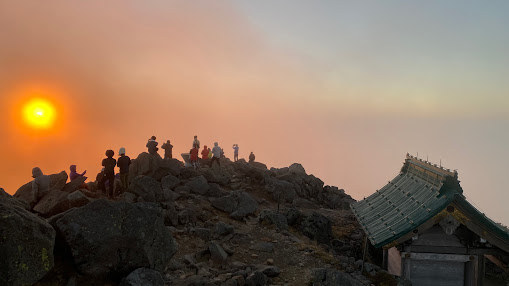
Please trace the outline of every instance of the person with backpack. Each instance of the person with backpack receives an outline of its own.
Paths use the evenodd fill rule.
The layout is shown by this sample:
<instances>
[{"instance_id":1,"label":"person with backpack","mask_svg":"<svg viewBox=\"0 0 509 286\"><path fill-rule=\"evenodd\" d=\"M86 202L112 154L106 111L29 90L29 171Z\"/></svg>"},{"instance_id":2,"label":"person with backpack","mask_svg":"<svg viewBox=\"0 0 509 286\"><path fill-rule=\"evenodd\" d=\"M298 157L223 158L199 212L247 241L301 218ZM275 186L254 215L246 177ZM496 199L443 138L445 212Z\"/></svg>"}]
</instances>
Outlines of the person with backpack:
<instances>
[{"instance_id":1,"label":"person with backpack","mask_svg":"<svg viewBox=\"0 0 509 286\"><path fill-rule=\"evenodd\" d=\"M117 161L113 158L114 154L114 150L107 150L105 154L108 157L104 159L103 158L102 165L104 168L104 175L103 186L102 186L105 191L106 187L106 181L108 181L109 189L109 199L113 198L114 192L115 168Z\"/></svg>"},{"instance_id":2,"label":"person with backpack","mask_svg":"<svg viewBox=\"0 0 509 286\"><path fill-rule=\"evenodd\" d=\"M167 140L167 142L163 144L161 148L165 150L164 157L164 159L171 159L172 157L172 150L173 146L174 145L170 144L170 140Z\"/></svg>"},{"instance_id":3,"label":"person with backpack","mask_svg":"<svg viewBox=\"0 0 509 286\"><path fill-rule=\"evenodd\" d=\"M155 135L154 137L153 135L148 141L146 145L146 146L148 149L148 153L152 155L156 155L158 150L157 146L158 144L159 143L155 141L156 139Z\"/></svg>"},{"instance_id":4,"label":"person with backpack","mask_svg":"<svg viewBox=\"0 0 509 286\"><path fill-rule=\"evenodd\" d=\"M123 192L124 191L126 191L128 187L129 165L130 167L131 161L130 157L126 156L125 154L126 152L124 147L123 147L119 149L119 153L120 157L118 159L117 163L117 167L119 167L120 171L120 179Z\"/></svg>"}]
</instances>

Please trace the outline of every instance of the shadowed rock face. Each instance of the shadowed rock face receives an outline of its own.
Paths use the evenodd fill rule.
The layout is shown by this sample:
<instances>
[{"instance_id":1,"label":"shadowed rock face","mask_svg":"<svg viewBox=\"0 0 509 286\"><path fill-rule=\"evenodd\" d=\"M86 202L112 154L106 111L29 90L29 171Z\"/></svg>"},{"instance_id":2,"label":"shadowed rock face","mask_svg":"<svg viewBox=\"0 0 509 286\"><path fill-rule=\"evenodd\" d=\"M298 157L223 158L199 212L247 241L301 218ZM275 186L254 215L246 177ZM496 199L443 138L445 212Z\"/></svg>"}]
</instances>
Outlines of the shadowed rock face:
<instances>
[{"instance_id":1,"label":"shadowed rock face","mask_svg":"<svg viewBox=\"0 0 509 286\"><path fill-rule=\"evenodd\" d=\"M31 285L40 279L53 267L54 263L53 250L55 242L55 231L47 222L37 216L22 208L13 204L4 198L0 198L0 285Z\"/></svg>"},{"instance_id":2,"label":"shadowed rock face","mask_svg":"<svg viewBox=\"0 0 509 286\"><path fill-rule=\"evenodd\" d=\"M99 278L108 276L124 277L136 268L148 268L163 272L165 267L177 250L177 246L173 238L164 225L161 210L157 205L148 203L139 203L131 204L124 202L110 202L106 200L97 200L83 207L68 212L55 222L55 227L69 248L76 266L81 273Z\"/></svg>"}]
</instances>

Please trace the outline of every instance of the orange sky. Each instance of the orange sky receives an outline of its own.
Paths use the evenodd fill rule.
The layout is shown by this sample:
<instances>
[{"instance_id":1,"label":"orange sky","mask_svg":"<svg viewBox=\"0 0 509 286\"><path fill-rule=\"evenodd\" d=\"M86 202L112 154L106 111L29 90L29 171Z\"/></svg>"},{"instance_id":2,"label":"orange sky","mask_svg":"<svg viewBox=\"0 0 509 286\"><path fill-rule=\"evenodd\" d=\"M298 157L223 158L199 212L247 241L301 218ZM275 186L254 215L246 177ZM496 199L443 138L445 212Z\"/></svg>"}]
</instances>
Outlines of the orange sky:
<instances>
[{"instance_id":1,"label":"orange sky","mask_svg":"<svg viewBox=\"0 0 509 286\"><path fill-rule=\"evenodd\" d=\"M240 145L240 157L246 157L253 150L258 160L271 166L282 167L297 161L327 184L338 186L357 199L370 194L397 174L408 151L437 163L441 159L446 167L457 169L467 196L495 219L509 225L509 214L501 202L509 200L507 188L502 179L506 171L508 136L499 132L507 127L507 99L485 103L482 93L461 103L460 95L468 90L458 90L454 101L444 98L442 93L432 94L435 86L426 81L421 87L419 81L387 77L382 70L377 79L389 82L382 88L374 81L361 79L373 73L353 69L354 59L344 65L349 72L338 72L342 65L328 68L308 54L276 44L237 7L229 1L170 1L154 1L146 5L135 2L113 1L70 2L61 0L52 3L0 1L0 34L4 40L0 46L0 150L2 157L0 168L0 186L10 193L29 180L33 166L39 166L46 173L56 173L76 163L78 171L87 170L90 177L96 177L105 150L125 147L132 158L144 150L147 138L156 134L160 143L169 138L175 147L174 154L188 151L194 134L207 146L217 140L231 158L233 142ZM57 105L59 120L54 129L45 132L28 129L21 121L21 106L32 94L43 94ZM358 57L359 64L364 63L365 57ZM486 188L490 190L492 196L485 196Z\"/></svg>"}]
</instances>

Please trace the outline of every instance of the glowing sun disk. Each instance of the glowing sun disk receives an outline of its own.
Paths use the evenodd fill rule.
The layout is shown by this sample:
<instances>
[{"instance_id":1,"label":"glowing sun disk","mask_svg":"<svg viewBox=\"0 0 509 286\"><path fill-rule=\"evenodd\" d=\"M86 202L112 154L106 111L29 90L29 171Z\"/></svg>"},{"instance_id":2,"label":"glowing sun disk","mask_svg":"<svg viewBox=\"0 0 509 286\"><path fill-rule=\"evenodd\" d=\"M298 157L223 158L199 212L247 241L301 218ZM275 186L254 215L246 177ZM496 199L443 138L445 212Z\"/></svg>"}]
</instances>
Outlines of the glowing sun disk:
<instances>
[{"instance_id":1,"label":"glowing sun disk","mask_svg":"<svg viewBox=\"0 0 509 286\"><path fill-rule=\"evenodd\" d=\"M30 126L34 128L43 129L47 129L53 126L56 118L56 111L54 106L48 101L44 99L37 98L31 100L24 105L23 110L23 117L26 123Z\"/></svg>"}]
</instances>

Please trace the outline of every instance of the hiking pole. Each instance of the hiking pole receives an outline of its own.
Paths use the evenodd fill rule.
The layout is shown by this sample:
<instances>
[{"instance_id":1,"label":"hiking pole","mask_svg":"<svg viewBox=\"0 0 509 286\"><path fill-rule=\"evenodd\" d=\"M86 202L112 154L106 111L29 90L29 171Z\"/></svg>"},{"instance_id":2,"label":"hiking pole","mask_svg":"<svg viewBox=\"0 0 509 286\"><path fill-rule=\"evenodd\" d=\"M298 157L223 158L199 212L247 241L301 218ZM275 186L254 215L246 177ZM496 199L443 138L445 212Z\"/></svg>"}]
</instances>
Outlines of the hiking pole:
<instances>
[{"instance_id":1,"label":"hiking pole","mask_svg":"<svg viewBox=\"0 0 509 286\"><path fill-rule=\"evenodd\" d=\"M363 256L361 270L361 275L363 272L364 265L366 252L367 246L367 235L365 235L364 245Z\"/></svg>"}]
</instances>

